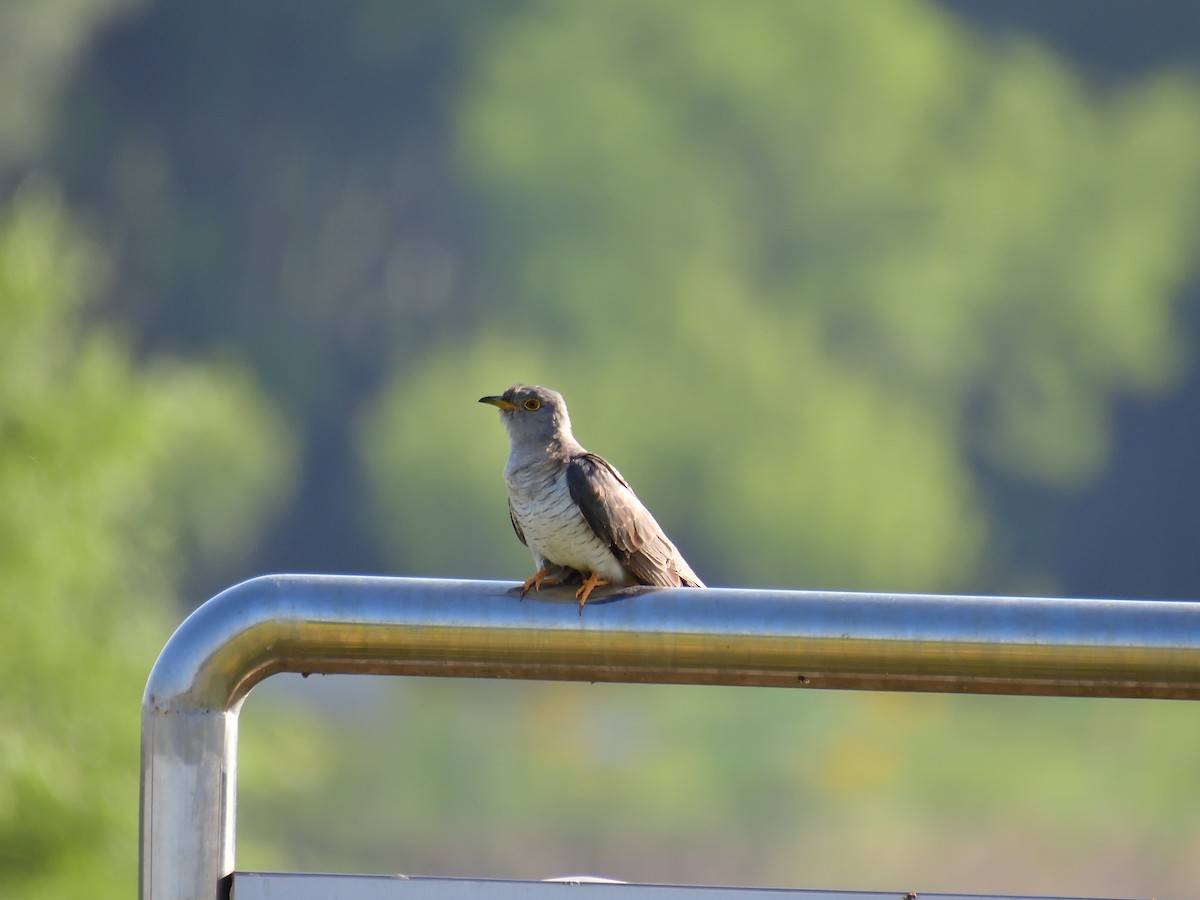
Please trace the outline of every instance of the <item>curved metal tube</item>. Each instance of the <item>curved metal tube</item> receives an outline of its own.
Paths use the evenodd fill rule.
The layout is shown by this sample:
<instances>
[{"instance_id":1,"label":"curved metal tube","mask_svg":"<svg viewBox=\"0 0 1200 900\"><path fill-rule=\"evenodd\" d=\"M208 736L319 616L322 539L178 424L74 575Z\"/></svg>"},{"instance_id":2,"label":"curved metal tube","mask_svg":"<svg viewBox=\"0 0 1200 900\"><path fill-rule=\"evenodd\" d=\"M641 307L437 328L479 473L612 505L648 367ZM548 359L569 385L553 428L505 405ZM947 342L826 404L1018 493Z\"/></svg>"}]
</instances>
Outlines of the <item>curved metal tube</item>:
<instances>
[{"instance_id":1,"label":"curved metal tube","mask_svg":"<svg viewBox=\"0 0 1200 900\"><path fill-rule=\"evenodd\" d=\"M233 870L237 714L242 700L256 683L276 672L382 674L1060 695L1200 699L1200 603L698 589L636 589L595 595L579 617L571 590L551 589L521 600L507 582L341 576L263 576L230 588L196 610L171 637L151 672L143 702L141 895L144 900L212 899L216 883Z\"/></svg>"}]
</instances>

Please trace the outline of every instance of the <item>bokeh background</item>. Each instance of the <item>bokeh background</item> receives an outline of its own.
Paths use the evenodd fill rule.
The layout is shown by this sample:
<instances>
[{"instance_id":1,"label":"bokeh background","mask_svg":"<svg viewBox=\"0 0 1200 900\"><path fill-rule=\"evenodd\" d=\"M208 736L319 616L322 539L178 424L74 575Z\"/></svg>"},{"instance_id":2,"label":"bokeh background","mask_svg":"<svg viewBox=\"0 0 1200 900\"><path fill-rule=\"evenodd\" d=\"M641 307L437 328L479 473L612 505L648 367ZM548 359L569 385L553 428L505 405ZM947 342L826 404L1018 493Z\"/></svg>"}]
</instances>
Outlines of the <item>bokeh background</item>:
<instances>
[{"instance_id":1,"label":"bokeh background","mask_svg":"<svg viewBox=\"0 0 1200 900\"><path fill-rule=\"evenodd\" d=\"M616 461L710 585L1200 599L1200 281L1200 7L1190 2L796 2L256 0L4 0L0 5L0 690L0 894L8 898L131 897L136 889L138 710L146 674L163 643L188 610L230 583L270 570L524 578L531 567L505 516L502 427L475 399L519 380L549 383L568 396L581 442ZM239 867L522 877L591 872L624 879L825 888L1189 897L1200 882L1200 718L1190 704L422 680L276 677L255 690L242 714Z\"/></svg>"}]
</instances>

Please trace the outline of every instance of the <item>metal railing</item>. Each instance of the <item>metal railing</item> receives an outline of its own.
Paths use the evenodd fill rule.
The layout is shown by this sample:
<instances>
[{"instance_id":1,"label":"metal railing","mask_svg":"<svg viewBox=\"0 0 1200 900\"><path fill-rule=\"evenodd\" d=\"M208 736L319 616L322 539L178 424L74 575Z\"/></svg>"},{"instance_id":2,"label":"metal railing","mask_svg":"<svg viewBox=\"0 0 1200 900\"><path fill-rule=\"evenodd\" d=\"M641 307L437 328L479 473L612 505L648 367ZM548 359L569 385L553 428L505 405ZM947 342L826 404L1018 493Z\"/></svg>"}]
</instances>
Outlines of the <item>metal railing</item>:
<instances>
[{"instance_id":1,"label":"metal railing","mask_svg":"<svg viewBox=\"0 0 1200 900\"><path fill-rule=\"evenodd\" d=\"M632 589L594 598L579 616L570 590L545 590L522 601L508 582L339 576L263 576L230 588L196 610L169 640L150 674L142 705L140 896L143 900L211 900L234 869L237 727L241 703L255 684L275 673L348 673L1080 696L1200 699L1200 603L705 589Z\"/></svg>"}]
</instances>

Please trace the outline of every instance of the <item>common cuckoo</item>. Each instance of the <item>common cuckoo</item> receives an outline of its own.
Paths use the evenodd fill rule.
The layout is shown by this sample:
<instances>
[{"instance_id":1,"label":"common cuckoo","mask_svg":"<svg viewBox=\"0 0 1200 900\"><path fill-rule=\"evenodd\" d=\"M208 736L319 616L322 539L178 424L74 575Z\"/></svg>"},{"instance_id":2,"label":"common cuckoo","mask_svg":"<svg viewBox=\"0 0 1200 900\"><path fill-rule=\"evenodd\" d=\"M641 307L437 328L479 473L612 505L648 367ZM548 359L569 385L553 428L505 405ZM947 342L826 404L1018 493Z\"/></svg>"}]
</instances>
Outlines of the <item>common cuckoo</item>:
<instances>
[{"instance_id":1,"label":"common cuckoo","mask_svg":"<svg viewBox=\"0 0 1200 900\"><path fill-rule=\"evenodd\" d=\"M544 387L516 384L498 396L485 396L478 401L498 407L510 438L510 451L505 468L511 522L518 537L531 551L538 571L522 584L521 596L543 585L583 581L576 594L580 613L593 590L599 585L704 586L617 469L602 458L584 449L574 438L565 401L558 392Z\"/></svg>"}]
</instances>

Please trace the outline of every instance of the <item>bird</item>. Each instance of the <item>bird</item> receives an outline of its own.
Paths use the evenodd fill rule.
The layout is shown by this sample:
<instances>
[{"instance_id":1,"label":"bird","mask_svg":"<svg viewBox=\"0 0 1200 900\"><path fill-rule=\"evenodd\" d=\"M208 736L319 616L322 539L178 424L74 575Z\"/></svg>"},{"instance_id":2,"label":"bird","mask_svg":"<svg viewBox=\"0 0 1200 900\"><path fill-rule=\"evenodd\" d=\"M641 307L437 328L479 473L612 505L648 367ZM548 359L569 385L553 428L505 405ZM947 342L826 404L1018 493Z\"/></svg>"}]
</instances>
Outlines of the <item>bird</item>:
<instances>
[{"instance_id":1,"label":"bird","mask_svg":"<svg viewBox=\"0 0 1200 900\"><path fill-rule=\"evenodd\" d=\"M537 571L521 585L521 597L541 586L583 580L576 594L580 616L594 588L605 585L639 585L670 587L701 587L705 586L617 469L599 455L587 451L573 436L567 405L559 392L537 385L515 384L499 395L481 397L479 402L497 407L509 435L510 449L505 468L510 519L517 536L531 551Z\"/></svg>"}]
</instances>

